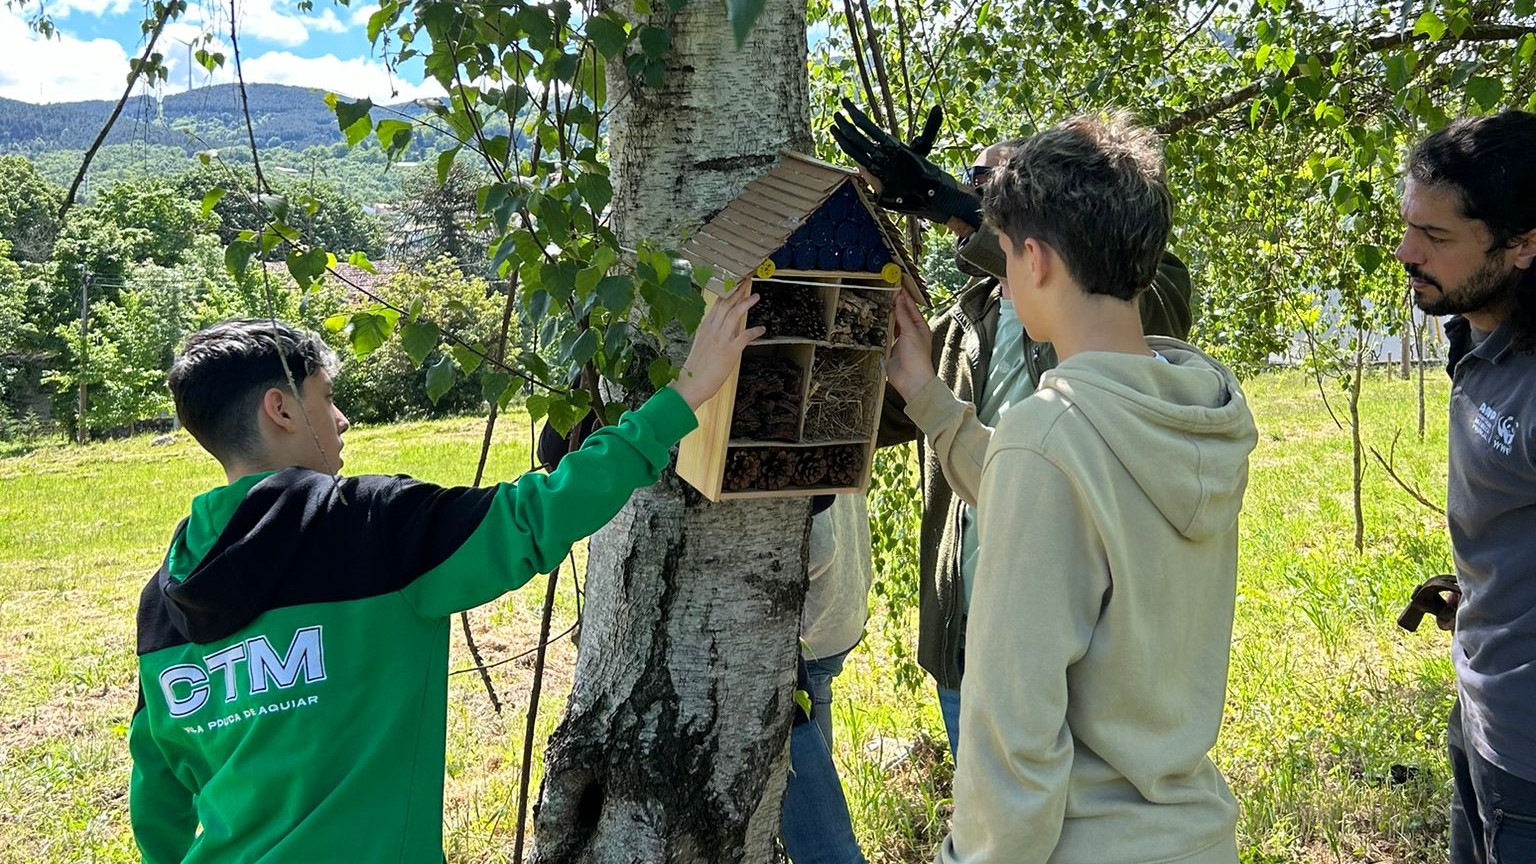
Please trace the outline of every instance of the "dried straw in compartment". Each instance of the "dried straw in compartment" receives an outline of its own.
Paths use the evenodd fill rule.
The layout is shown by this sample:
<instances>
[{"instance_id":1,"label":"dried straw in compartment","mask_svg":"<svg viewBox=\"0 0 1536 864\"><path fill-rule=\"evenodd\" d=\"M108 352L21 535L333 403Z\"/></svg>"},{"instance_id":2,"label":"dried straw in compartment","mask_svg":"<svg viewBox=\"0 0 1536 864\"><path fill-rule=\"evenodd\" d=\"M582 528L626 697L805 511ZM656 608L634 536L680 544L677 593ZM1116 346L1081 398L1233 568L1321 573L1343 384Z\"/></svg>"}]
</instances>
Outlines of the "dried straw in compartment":
<instances>
[{"instance_id":1,"label":"dried straw in compartment","mask_svg":"<svg viewBox=\"0 0 1536 864\"><path fill-rule=\"evenodd\" d=\"M804 437L806 441L869 438L872 432L878 383L878 355L865 351L826 349L817 351L812 367L812 381L806 407Z\"/></svg>"}]
</instances>

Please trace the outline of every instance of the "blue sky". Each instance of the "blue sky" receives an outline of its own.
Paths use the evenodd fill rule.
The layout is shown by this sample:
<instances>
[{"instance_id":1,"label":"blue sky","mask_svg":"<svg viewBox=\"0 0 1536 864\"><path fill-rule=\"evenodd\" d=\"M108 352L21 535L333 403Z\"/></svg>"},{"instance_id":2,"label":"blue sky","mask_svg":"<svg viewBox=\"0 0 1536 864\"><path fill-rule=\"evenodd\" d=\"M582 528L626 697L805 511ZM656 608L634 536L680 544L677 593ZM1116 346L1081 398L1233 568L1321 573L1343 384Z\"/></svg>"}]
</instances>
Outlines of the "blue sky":
<instances>
[{"instance_id":1,"label":"blue sky","mask_svg":"<svg viewBox=\"0 0 1536 864\"><path fill-rule=\"evenodd\" d=\"M321 87L354 97L368 96L381 101L401 101L442 92L433 84L422 86L419 65L402 77L391 77L366 40L366 21L377 5L359 0L352 9L318 0L310 13L297 12L293 0L239 0L239 35L247 81ZM144 3L125 0L47 0L47 7L60 33L47 41L28 30L25 18L39 0L29 0L25 11L0 8L0 96L35 103L117 98L121 93L130 58L143 49L140 23L146 14ZM197 43L210 29L216 36L212 50L223 51L234 62L227 45L229 4L192 0L187 15L167 28L156 48L165 54L170 81L161 88L168 94L186 90L190 79L194 87L210 83L210 76L194 63L189 70L187 42ZM211 75L211 83L226 83L234 77L228 70Z\"/></svg>"}]
</instances>

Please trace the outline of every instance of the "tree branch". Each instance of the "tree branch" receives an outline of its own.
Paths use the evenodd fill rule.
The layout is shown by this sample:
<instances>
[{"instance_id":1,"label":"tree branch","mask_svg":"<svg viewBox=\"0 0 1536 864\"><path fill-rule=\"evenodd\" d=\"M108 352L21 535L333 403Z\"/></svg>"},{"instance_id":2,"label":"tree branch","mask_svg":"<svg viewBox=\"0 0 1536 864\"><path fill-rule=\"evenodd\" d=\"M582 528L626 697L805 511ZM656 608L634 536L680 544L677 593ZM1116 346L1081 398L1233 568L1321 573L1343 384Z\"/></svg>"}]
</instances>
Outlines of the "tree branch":
<instances>
[{"instance_id":1,"label":"tree branch","mask_svg":"<svg viewBox=\"0 0 1536 864\"><path fill-rule=\"evenodd\" d=\"M166 25L186 8L182 0L169 0L162 5L157 5L157 16L139 60L131 69L124 92L115 105L109 117L86 152L59 210L58 216L61 222L74 202L79 188L84 179L93 160L120 115L149 60L158 39Z\"/></svg>"},{"instance_id":2,"label":"tree branch","mask_svg":"<svg viewBox=\"0 0 1536 864\"><path fill-rule=\"evenodd\" d=\"M1201 123L1251 100L1258 95L1267 82L1258 81L1182 113L1157 126L1156 130L1160 135L1169 136ZM1498 24L1482 24L1469 27L1462 34L1451 41L1456 44L1510 41L1536 32L1536 27ZM1427 39L1427 34L1394 33L1375 37L1367 41L1364 46L1366 53L1375 53ZM1300 76L1303 68L1298 64L1280 76L1280 80L1287 80ZM1317 56L1325 66L1333 62L1340 52L1323 52Z\"/></svg>"},{"instance_id":3,"label":"tree branch","mask_svg":"<svg viewBox=\"0 0 1536 864\"><path fill-rule=\"evenodd\" d=\"M1418 490L1402 478L1395 470L1395 451L1401 432L1400 428L1395 434L1389 450L1389 458L1384 458L1374 446L1369 448L1372 454L1395 483L1422 505L1442 516L1446 515L1444 508L1432 502Z\"/></svg>"},{"instance_id":4,"label":"tree branch","mask_svg":"<svg viewBox=\"0 0 1536 864\"><path fill-rule=\"evenodd\" d=\"M859 31L860 27L851 0L843 0L846 21L849 31L852 52L870 111L878 125L885 125L880 104L871 81Z\"/></svg>"}]
</instances>

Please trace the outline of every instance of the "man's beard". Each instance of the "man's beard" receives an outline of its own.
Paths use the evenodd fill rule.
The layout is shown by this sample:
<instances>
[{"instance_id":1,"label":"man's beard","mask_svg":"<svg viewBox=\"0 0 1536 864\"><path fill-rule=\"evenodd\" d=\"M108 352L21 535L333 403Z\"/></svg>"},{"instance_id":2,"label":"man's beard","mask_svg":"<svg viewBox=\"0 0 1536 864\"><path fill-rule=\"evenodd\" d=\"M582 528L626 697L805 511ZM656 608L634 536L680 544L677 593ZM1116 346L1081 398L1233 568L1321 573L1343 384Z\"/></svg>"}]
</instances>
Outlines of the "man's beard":
<instances>
[{"instance_id":1,"label":"man's beard","mask_svg":"<svg viewBox=\"0 0 1536 864\"><path fill-rule=\"evenodd\" d=\"M1483 265L1454 290L1447 291L1443 284L1414 264L1406 264L1405 268L1409 276L1427 282L1440 290L1440 296L1433 300L1415 299L1416 304L1425 314L1438 316L1468 314L1494 309L1511 300L1522 271L1514 267L1504 268L1497 254L1489 254Z\"/></svg>"}]
</instances>

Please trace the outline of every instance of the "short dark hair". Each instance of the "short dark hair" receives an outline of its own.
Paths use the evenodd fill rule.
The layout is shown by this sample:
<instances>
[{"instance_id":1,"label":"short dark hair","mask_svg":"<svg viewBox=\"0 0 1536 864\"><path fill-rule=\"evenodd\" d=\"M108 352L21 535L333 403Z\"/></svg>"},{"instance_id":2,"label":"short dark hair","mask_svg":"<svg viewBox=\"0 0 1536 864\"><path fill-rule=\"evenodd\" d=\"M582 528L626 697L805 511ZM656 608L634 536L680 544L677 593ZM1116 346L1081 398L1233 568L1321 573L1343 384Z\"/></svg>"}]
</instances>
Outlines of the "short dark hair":
<instances>
[{"instance_id":1,"label":"short dark hair","mask_svg":"<svg viewBox=\"0 0 1536 864\"><path fill-rule=\"evenodd\" d=\"M1106 117L1078 116L1017 143L1005 164L990 177L984 201L984 217L1012 240L1020 253L1026 238L1038 238L1054 248L1085 292L1132 300L1151 284L1171 233L1172 209L1162 158L1153 133L1131 123L1123 113Z\"/></svg>"},{"instance_id":2,"label":"short dark hair","mask_svg":"<svg viewBox=\"0 0 1536 864\"><path fill-rule=\"evenodd\" d=\"M1508 246L1515 238L1536 229L1536 163L1530 156L1536 149L1536 113L1509 109L1496 115L1460 118L1422 140L1410 153L1406 175L1415 183L1454 190L1458 198L1461 217L1485 223L1492 237L1489 254ZM1526 350L1536 349L1536 268L1529 268L1516 285L1509 319L1515 328L1517 345Z\"/></svg>"},{"instance_id":3,"label":"short dark hair","mask_svg":"<svg viewBox=\"0 0 1536 864\"><path fill-rule=\"evenodd\" d=\"M236 319L219 323L189 335L168 374L168 383L180 422L205 449L221 460L259 455L260 439L254 415L265 393L273 387L288 389L290 372L301 397L305 380L320 370L334 375L339 365L336 356L316 334L267 319Z\"/></svg>"}]
</instances>

